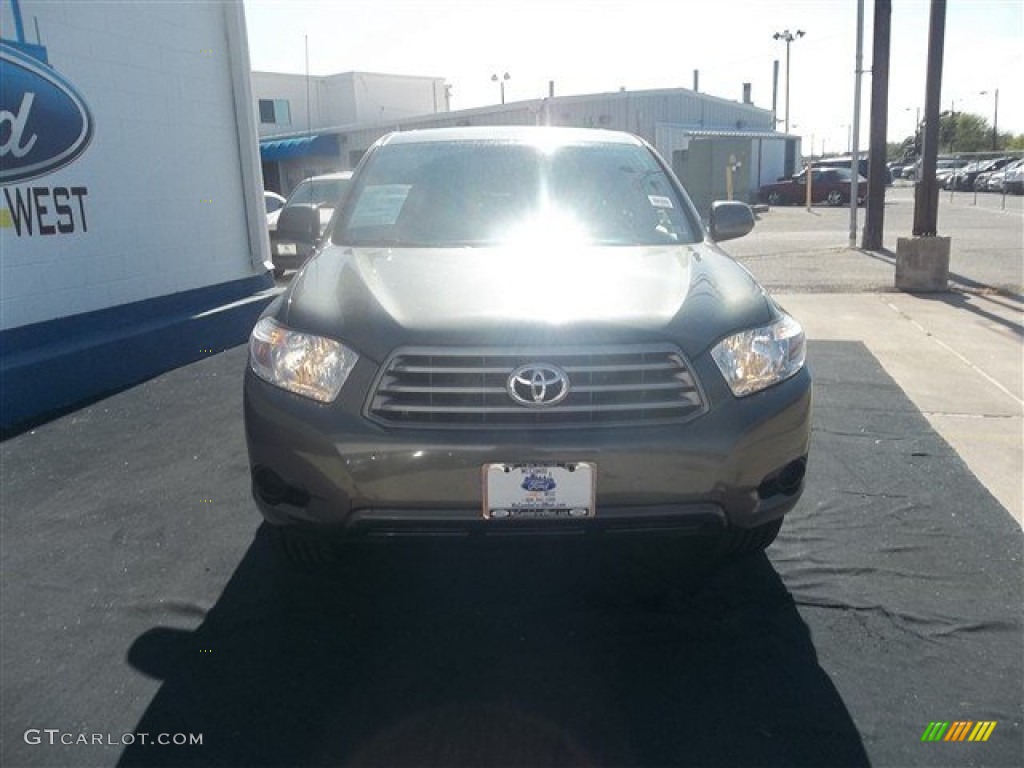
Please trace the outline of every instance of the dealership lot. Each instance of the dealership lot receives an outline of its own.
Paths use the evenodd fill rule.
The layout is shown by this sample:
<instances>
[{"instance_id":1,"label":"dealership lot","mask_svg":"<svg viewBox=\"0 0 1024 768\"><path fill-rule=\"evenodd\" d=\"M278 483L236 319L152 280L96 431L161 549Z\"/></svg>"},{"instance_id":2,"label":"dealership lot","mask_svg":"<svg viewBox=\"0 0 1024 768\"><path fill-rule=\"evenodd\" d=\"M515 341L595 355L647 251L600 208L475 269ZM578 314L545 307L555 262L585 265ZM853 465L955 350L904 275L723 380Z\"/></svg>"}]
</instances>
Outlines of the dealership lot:
<instances>
[{"instance_id":1,"label":"dealership lot","mask_svg":"<svg viewBox=\"0 0 1024 768\"><path fill-rule=\"evenodd\" d=\"M1019 379L993 355L976 356L971 346L1020 354L1020 282L1020 217L1011 210L954 210L955 202L940 209L954 236L954 270L972 292L930 301L892 294L887 258L843 249L842 210L777 209L765 214L754 234L729 248L808 326L816 405L809 488L769 552L712 570L698 548L664 600L643 600L621 585L643 574L643 565L611 547L549 542L478 546L464 541L362 548L328 576L279 576L249 494L240 397L245 351L240 346L177 370L2 443L3 765L662 765L1019 765L1022 761L1022 536L1002 490L982 474L942 421L963 425L968 418L913 380L914 347L944 339L952 358L928 358L952 372L940 387L985 404L965 439L1019 423ZM932 721L997 722L985 743L921 743ZM144 744L142 735L202 735L202 744ZM898 189L886 216L894 239L901 204ZM833 277L806 270L829 259ZM963 328L949 337L950 318L964 317Z\"/></svg>"}]
</instances>

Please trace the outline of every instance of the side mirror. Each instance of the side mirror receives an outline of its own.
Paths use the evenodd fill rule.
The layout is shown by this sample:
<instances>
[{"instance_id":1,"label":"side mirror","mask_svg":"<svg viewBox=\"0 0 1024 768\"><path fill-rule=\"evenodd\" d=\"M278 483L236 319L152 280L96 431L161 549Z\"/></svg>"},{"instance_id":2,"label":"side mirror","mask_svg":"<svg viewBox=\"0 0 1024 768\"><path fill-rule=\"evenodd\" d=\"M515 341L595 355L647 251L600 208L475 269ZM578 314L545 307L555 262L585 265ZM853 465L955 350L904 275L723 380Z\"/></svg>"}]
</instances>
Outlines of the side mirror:
<instances>
[{"instance_id":1,"label":"side mirror","mask_svg":"<svg viewBox=\"0 0 1024 768\"><path fill-rule=\"evenodd\" d=\"M753 228L755 222L752 208L745 203L734 201L717 201L712 203L709 221L709 228L712 239L717 242L738 238L748 234Z\"/></svg>"},{"instance_id":2,"label":"side mirror","mask_svg":"<svg viewBox=\"0 0 1024 768\"><path fill-rule=\"evenodd\" d=\"M319 237L320 227L320 219L319 212L316 206L309 204L295 204L282 209L277 222L277 239L313 245Z\"/></svg>"}]
</instances>

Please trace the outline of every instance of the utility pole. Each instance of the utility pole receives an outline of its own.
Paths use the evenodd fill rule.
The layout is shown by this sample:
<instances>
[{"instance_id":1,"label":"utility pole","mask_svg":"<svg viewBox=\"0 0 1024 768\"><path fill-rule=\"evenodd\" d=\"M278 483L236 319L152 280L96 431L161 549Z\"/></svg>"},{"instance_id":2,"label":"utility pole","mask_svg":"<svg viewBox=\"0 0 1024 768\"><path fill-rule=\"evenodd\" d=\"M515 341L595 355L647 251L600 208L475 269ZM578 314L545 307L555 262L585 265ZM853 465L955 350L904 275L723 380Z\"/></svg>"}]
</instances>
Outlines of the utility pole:
<instances>
[{"instance_id":1,"label":"utility pole","mask_svg":"<svg viewBox=\"0 0 1024 768\"><path fill-rule=\"evenodd\" d=\"M887 116L891 27L891 0L875 0L873 42L871 119L867 208L861 247L865 250L879 250L883 247L886 158L887 142Z\"/></svg>"},{"instance_id":2,"label":"utility pole","mask_svg":"<svg viewBox=\"0 0 1024 768\"><path fill-rule=\"evenodd\" d=\"M863 45L864 0L857 0L857 20L855 66L854 105L851 142L851 170L850 203L849 247L855 247L856 243L858 195L859 193L859 132L861 93Z\"/></svg>"},{"instance_id":3,"label":"utility pole","mask_svg":"<svg viewBox=\"0 0 1024 768\"><path fill-rule=\"evenodd\" d=\"M778 121L777 116L778 87L779 71L779 62L777 59L773 61L772 100L772 119L773 117L772 128L773 131L777 130Z\"/></svg>"},{"instance_id":4,"label":"utility pole","mask_svg":"<svg viewBox=\"0 0 1024 768\"><path fill-rule=\"evenodd\" d=\"M992 149L997 152L998 149L998 114L999 92L998 87L994 91L994 110L992 136ZM990 92L986 90L979 93L982 95L986 95Z\"/></svg>"},{"instance_id":5,"label":"utility pole","mask_svg":"<svg viewBox=\"0 0 1024 768\"><path fill-rule=\"evenodd\" d=\"M930 14L925 107L925 126L922 150L921 177L916 189L913 234L917 236L937 236L938 186L935 179L938 151L940 98L944 48L946 0L932 0Z\"/></svg>"},{"instance_id":6,"label":"utility pole","mask_svg":"<svg viewBox=\"0 0 1024 768\"><path fill-rule=\"evenodd\" d=\"M935 177L938 153L941 86L945 32L946 0L931 0L930 10L923 145L922 149L921 172L916 189L912 238L898 237L897 244L894 283L897 290L938 292L948 290L951 238L937 235L937 221L939 189Z\"/></svg>"}]
</instances>

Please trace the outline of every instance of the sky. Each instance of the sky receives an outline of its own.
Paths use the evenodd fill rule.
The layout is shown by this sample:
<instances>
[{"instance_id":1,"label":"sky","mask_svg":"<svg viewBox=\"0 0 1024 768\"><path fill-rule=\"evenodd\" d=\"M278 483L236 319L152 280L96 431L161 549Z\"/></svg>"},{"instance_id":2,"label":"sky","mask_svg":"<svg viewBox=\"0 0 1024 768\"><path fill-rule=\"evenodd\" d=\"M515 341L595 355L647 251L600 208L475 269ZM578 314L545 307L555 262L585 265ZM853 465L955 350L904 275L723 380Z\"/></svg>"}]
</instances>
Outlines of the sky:
<instances>
[{"instance_id":1,"label":"sky","mask_svg":"<svg viewBox=\"0 0 1024 768\"><path fill-rule=\"evenodd\" d=\"M820 151L848 151L853 120L858 0L244 0L252 68L258 71L305 73L307 40L311 75L358 71L442 77L451 85L452 110L498 104L501 94L491 75L508 73L506 102L544 97L552 80L556 95L693 86L693 71L698 69L700 91L723 98L741 100L743 83L750 81L755 105L771 109L773 60L780 61L778 116L785 115L786 44L773 38L774 33L805 31L790 47L790 130ZM1024 133L1024 0L948 0L942 86L942 108L974 112L993 122L997 91L999 132ZM924 112L929 12L928 0L893 0L888 139L896 142L913 133L916 111ZM864 0L863 70L871 69L874 1ZM862 77L861 148L867 149L871 76Z\"/></svg>"}]
</instances>

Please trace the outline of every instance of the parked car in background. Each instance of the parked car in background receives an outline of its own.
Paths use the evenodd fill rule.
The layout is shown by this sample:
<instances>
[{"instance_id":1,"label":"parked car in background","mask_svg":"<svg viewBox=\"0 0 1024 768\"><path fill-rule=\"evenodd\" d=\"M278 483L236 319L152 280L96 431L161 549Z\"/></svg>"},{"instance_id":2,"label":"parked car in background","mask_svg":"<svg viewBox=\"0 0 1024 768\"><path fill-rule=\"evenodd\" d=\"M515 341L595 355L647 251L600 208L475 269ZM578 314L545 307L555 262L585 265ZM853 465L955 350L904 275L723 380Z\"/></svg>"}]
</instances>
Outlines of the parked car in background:
<instances>
[{"instance_id":1,"label":"parked car in background","mask_svg":"<svg viewBox=\"0 0 1024 768\"><path fill-rule=\"evenodd\" d=\"M842 168L849 169L852 164L852 157L847 156L822 159L814 162L813 167L822 169L829 168ZM869 159L865 155L858 158L859 173L861 177L867 179L869 174ZM885 181L886 185L892 185L893 181L893 176L887 165L885 172Z\"/></svg>"},{"instance_id":2,"label":"parked car in background","mask_svg":"<svg viewBox=\"0 0 1024 768\"><path fill-rule=\"evenodd\" d=\"M278 214L276 227L271 231L271 252L275 275L279 276L289 269L297 269L309 257L313 247L325 230L337 205L344 195L352 175L351 171L309 177L297 185Z\"/></svg>"},{"instance_id":3,"label":"parked car in background","mask_svg":"<svg viewBox=\"0 0 1024 768\"><path fill-rule=\"evenodd\" d=\"M915 160L903 160L901 161L895 161L888 163L887 167L892 179L907 178L912 178L915 165Z\"/></svg>"},{"instance_id":4,"label":"parked car in background","mask_svg":"<svg viewBox=\"0 0 1024 768\"><path fill-rule=\"evenodd\" d=\"M286 198L272 191L264 190L264 200L268 226L269 230L273 231L276 227L276 223L280 210L286 203Z\"/></svg>"},{"instance_id":5,"label":"parked car in background","mask_svg":"<svg viewBox=\"0 0 1024 768\"><path fill-rule=\"evenodd\" d=\"M1024 158L1017 161L1012 167L1008 166L1007 170L1003 183L1004 191L1008 194L1013 194L1017 195L1024 194Z\"/></svg>"},{"instance_id":6,"label":"parked car in background","mask_svg":"<svg viewBox=\"0 0 1024 768\"><path fill-rule=\"evenodd\" d=\"M945 188L962 191L970 191L975 189L975 183L978 176L986 172L997 170L1008 164L1014 159L1010 157L1006 157L972 162L954 172L949 178Z\"/></svg>"},{"instance_id":7,"label":"parked car in background","mask_svg":"<svg viewBox=\"0 0 1024 768\"><path fill-rule=\"evenodd\" d=\"M952 175L967 165L967 161L959 159L954 159L938 158L936 165L936 172L935 176L937 185L944 189L948 188ZM915 168L919 167L920 160L918 164Z\"/></svg>"},{"instance_id":8,"label":"parked car in background","mask_svg":"<svg viewBox=\"0 0 1024 768\"><path fill-rule=\"evenodd\" d=\"M811 177L812 203L836 206L850 203L851 173L848 168L835 168L823 169L813 168ZM759 191L760 200L770 205L794 205L805 204L806 198L807 177L805 171L788 179L781 179L775 183L762 186ZM858 185L858 205L865 200L867 193L867 180L859 176Z\"/></svg>"},{"instance_id":9,"label":"parked car in background","mask_svg":"<svg viewBox=\"0 0 1024 768\"><path fill-rule=\"evenodd\" d=\"M978 177L975 184L977 189L984 191L1004 193L1006 190L1006 182L1007 174L1020 166L1021 159L1012 159L1009 163L999 169L986 172Z\"/></svg>"},{"instance_id":10,"label":"parked car in background","mask_svg":"<svg viewBox=\"0 0 1024 768\"><path fill-rule=\"evenodd\" d=\"M982 192L989 191L989 181L992 175L999 171L990 170L978 174L974 181L973 190Z\"/></svg>"},{"instance_id":11,"label":"parked car in background","mask_svg":"<svg viewBox=\"0 0 1024 768\"><path fill-rule=\"evenodd\" d=\"M810 437L811 379L804 365L805 333L716 242L744 235L755 225L751 207L739 202L713 202L706 227L669 166L645 143L629 134L581 129L503 126L406 131L391 134L370 148L322 243L253 329L244 387L244 412L253 496L284 559L332 559L339 545L361 536L584 536L649 543L643 565L679 567L679 541L693 533L714 552L755 551L768 546L802 493Z\"/></svg>"}]
</instances>

